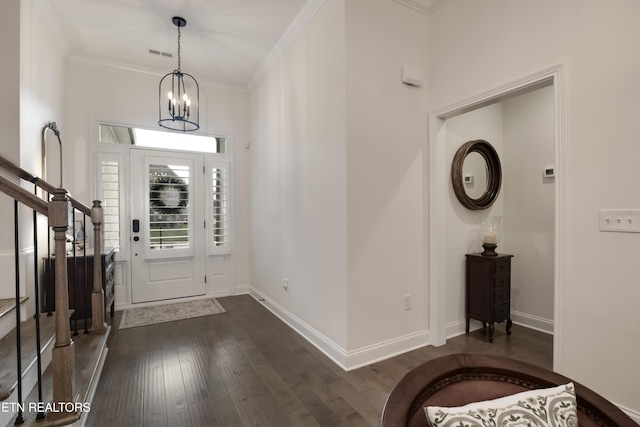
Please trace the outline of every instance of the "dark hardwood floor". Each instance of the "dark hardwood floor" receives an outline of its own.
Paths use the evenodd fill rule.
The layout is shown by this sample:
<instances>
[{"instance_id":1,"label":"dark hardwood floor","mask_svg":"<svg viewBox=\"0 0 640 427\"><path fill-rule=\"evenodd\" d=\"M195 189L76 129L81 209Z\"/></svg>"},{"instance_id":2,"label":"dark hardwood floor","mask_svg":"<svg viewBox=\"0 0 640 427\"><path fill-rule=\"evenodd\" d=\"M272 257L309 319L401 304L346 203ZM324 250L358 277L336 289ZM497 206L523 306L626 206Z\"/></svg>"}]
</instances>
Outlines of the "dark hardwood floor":
<instances>
[{"instance_id":1,"label":"dark hardwood floor","mask_svg":"<svg viewBox=\"0 0 640 427\"><path fill-rule=\"evenodd\" d=\"M451 339L442 347L426 347L350 372L345 372L251 297L245 295L218 299L227 313L131 329L117 330L121 313L117 314L109 344L109 352L87 422L87 426L203 426L259 426L274 427L297 426L376 426L387 395L395 384L406 372L423 362L442 355L461 352L474 352L504 355L552 368L552 336L513 325L511 337L506 336L503 324L497 326L493 344L488 343L483 329Z\"/></svg>"}]
</instances>

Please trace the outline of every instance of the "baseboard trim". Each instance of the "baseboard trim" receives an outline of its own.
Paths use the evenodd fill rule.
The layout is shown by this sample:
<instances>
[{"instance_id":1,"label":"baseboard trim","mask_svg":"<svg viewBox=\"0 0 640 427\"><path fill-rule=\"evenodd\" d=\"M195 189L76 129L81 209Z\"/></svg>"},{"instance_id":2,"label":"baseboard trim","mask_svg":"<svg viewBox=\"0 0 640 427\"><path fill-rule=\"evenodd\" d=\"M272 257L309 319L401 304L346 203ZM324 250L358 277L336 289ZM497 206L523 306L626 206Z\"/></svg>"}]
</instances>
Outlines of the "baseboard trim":
<instances>
[{"instance_id":1,"label":"baseboard trim","mask_svg":"<svg viewBox=\"0 0 640 427\"><path fill-rule=\"evenodd\" d=\"M284 308L255 288L251 287L249 293L254 299L264 306L275 315L323 353L330 359L344 370L348 370L348 356L346 351L319 332Z\"/></svg>"},{"instance_id":2,"label":"baseboard trim","mask_svg":"<svg viewBox=\"0 0 640 427\"><path fill-rule=\"evenodd\" d=\"M511 311L511 318L513 323L525 327L545 333L553 335L554 329L554 324L552 320L516 311ZM464 319L446 324L446 337L449 339L466 333L466 323ZM476 320L472 319L470 325L470 330L473 331L482 328L482 323Z\"/></svg>"},{"instance_id":3,"label":"baseboard trim","mask_svg":"<svg viewBox=\"0 0 640 427\"><path fill-rule=\"evenodd\" d=\"M532 329L549 334L553 335L554 331L554 324L553 320L544 318L538 316L511 310L511 316L513 323Z\"/></svg>"},{"instance_id":4,"label":"baseboard trim","mask_svg":"<svg viewBox=\"0 0 640 427\"><path fill-rule=\"evenodd\" d=\"M234 286L233 295L239 295L250 294L251 290L251 285L246 284Z\"/></svg>"},{"instance_id":5,"label":"baseboard trim","mask_svg":"<svg viewBox=\"0 0 640 427\"><path fill-rule=\"evenodd\" d=\"M446 339L450 339L464 334L466 333L466 320L459 320L454 322L448 323L446 326ZM470 325L470 331L474 331L482 328L482 322L472 319L471 318Z\"/></svg>"},{"instance_id":6,"label":"baseboard trim","mask_svg":"<svg viewBox=\"0 0 640 427\"><path fill-rule=\"evenodd\" d=\"M347 358L347 371L353 370L381 361L397 356L404 353L430 345L430 335L429 331L419 331L414 333L390 340L349 352Z\"/></svg>"},{"instance_id":7,"label":"baseboard trim","mask_svg":"<svg viewBox=\"0 0 640 427\"><path fill-rule=\"evenodd\" d=\"M428 331L420 331L401 337L351 351L346 351L325 336L256 289L251 286L249 294L314 346L345 371L351 371L425 346L430 344L430 335Z\"/></svg>"}]
</instances>

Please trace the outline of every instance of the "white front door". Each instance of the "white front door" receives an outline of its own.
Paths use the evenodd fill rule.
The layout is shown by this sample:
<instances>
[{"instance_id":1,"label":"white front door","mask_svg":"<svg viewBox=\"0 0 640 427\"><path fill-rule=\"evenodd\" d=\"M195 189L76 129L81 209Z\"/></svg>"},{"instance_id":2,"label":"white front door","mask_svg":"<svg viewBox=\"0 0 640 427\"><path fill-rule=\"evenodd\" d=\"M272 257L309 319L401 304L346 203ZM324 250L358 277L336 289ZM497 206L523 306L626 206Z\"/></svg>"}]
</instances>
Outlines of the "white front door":
<instances>
[{"instance_id":1,"label":"white front door","mask_svg":"<svg viewBox=\"0 0 640 427\"><path fill-rule=\"evenodd\" d=\"M205 294L205 267L204 198L203 155L180 152L171 152L132 148L130 152L131 206L131 231L132 303L138 303L201 295Z\"/></svg>"}]
</instances>

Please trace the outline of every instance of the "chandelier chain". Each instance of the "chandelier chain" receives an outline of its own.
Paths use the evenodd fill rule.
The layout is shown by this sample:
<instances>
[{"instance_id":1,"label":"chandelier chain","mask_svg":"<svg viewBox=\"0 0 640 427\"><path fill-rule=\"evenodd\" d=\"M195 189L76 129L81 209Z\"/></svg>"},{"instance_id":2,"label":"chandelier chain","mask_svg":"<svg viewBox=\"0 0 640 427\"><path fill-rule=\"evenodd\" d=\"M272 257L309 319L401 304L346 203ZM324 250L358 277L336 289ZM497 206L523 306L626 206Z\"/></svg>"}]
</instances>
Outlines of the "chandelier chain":
<instances>
[{"instance_id":1,"label":"chandelier chain","mask_svg":"<svg viewBox=\"0 0 640 427\"><path fill-rule=\"evenodd\" d=\"M182 71L181 70L181 35L180 26L178 26L178 50L177 54L178 58L178 72Z\"/></svg>"}]
</instances>

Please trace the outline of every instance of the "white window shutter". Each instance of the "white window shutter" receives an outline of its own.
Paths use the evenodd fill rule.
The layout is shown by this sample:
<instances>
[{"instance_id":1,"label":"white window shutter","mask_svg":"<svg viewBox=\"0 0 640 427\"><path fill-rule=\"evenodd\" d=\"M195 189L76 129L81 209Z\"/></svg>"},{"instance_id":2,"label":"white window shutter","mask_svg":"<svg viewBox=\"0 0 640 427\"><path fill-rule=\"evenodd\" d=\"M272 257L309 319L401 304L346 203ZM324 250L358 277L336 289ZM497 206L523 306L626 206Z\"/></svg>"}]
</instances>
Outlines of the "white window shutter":
<instances>
[{"instance_id":1,"label":"white window shutter","mask_svg":"<svg viewBox=\"0 0 640 427\"><path fill-rule=\"evenodd\" d=\"M227 162L215 161L209 161L207 170L208 188L208 210L207 228L209 255L222 255L231 253L231 208L230 185L231 176L230 173L230 164Z\"/></svg>"}]
</instances>

